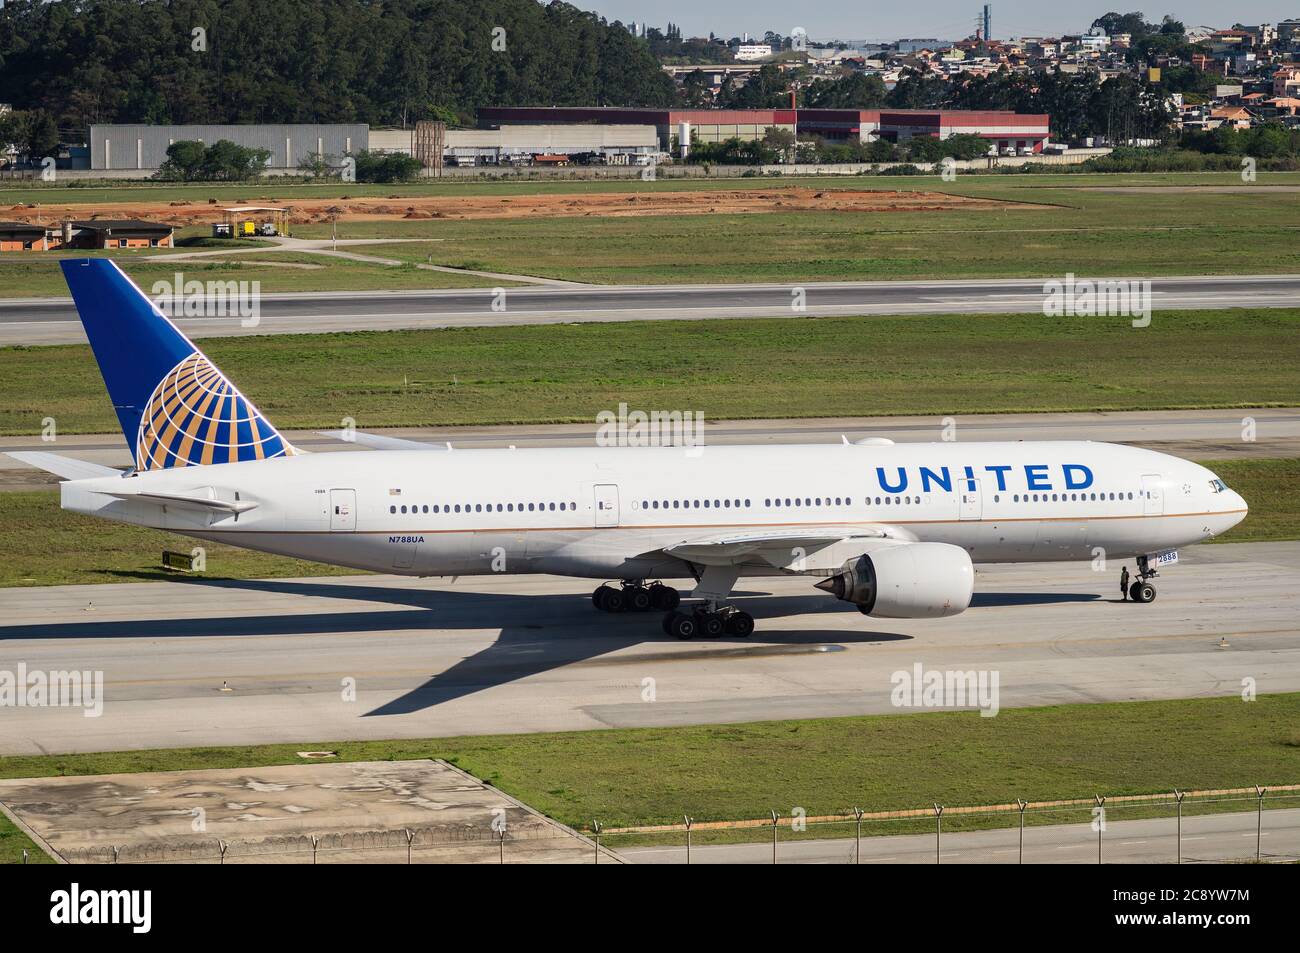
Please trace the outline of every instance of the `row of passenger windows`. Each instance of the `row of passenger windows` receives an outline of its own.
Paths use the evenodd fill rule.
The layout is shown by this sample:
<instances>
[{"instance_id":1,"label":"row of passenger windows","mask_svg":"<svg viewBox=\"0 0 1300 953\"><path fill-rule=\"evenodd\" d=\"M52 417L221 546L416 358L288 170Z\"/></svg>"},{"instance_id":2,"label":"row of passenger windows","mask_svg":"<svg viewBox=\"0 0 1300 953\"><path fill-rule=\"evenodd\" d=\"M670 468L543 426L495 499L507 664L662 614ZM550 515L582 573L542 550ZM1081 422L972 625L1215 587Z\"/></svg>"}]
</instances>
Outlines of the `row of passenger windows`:
<instances>
[{"instance_id":1,"label":"row of passenger windows","mask_svg":"<svg viewBox=\"0 0 1300 953\"><path fill-rule=\"evenodd\" d=\"M1012 502L1100 501L1131 500L1135 498L1134 492L1099 492L1086 493L1013 494ZM994 502L1000 502L1000 495L994 495Z\"/></svg>"},{"instance_id":2,"label":"row of passenger windows","mask_svg":"<svg viewBox=\"0 0 1300 953\"><path fill-rule=\"evenodd\" d=\"M576 502L503 503L390 505L390 514L427 514L577 511ZM751 507L751 499L641 500L641 509L738 509ZM1055 493L1013 494L1011 502L1022 503L1034 502L1132 500L1136 497L1133 492L1093 492L1089 493ZM854 502L848 497L766 498L763 502L765 508L783 508L823 506L849 506ZM921 504L922 496L874 496L876 506ZM1002 494L995 494L992 501L1000 502ZM874 498L866 497L866 504L871 505Z\"/></svg>"},{"instance_id":3,"label":"row of passenger windows","mask_svg":"<svg viewBox=\"0 0 1300 953\"><path fill-rule=\"evenodd\" d=\"M390 505L390 514L424 513L443 514L459 513L573 511L577 509L576 502L555 502L521 503L453 504Z\"/></svg>"}]
</instances>

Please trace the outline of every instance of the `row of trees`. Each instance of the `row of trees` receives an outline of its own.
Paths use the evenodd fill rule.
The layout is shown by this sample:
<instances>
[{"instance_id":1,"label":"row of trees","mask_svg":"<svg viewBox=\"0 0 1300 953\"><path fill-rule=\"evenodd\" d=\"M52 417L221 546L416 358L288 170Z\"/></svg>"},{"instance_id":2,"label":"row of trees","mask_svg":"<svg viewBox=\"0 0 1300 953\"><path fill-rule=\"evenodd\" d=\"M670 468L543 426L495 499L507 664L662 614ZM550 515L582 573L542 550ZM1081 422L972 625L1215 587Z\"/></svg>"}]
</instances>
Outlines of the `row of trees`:
<instances>
[{"instance_id":1,"label":"row of trees","mask_svg":"<svg viewBox=\"0 0 1300 953\"><path fill-rule=\"evenodd\" d=\"M45 110L35 109L31 110L12 110L0 116L0 145L15 144L22 154L29 156L44 157L54 155L60 142L58 125L53 115Z\"/></svg>"},{"instance_id":2,"label":"row of trees","mask_svg":"<svg viewBox=\"0 0 1300 953\"><path fill-rule=\"evenodd\" d=\"M853 163L938 162L945 158L968 160L988 155L989 142L979 135L959 134L942 140L932 137L917 137L897 144L882 140L870 142L828 142L818 137L798 139L791 130L770 126L760 140L732 138L716 143L692 143L688 161L699 164L752 165L795 162L804 163Z\"/></svg>"},{"instance_id":3,"label":"row of trees","mask_svg":"<svg viewBox=\"0 0 1300 953\"><path fill-rule=\"evenodd\" d=\"M260 176L272 154L267 150L243 147L226 140L219 140L208 147L197 141L182 141L171 144L167 150L167 157L157 173L158 178L171 181L246 181ZM421 171L422 163L412 156L401 154L383 154L362 150L354 156L330 156L317 153L310 154L299 163L299 171L305 176L313 178L342 178L348 175L357 182L391 183L411 180Z\"/></svg>"},{"instance_id":4,"label":"row of trees","mask_svg":"<svg viewBox=\"0 0 1300 953\"><path fill-rule=\"evenodd\" d=\"M798 90L800 105L808 108L1009 110L1025 113L1049 113L1053 138L1069 142L1091 136L1103 136L1112 141L1161 138L1169 132L1174 116L1162 88L1131 76L1121 76L1102 81L1096 72L1066 73L1056 70L1037 75L1002 70L985 77L944 77L907 70L891 91L878 77L855 73L838 79L815 82ZM792 79L774 66L764 66L743 86L724 85L718 104L728 108L776 108L789 105Z\"/></svg>"},{"instance_id":5,"label":"row of trees","mask_svg":"<svg viewBox=\"0 0 1300 953\"><path fill-rule=\"evenodd\" d=\"M544 5L531 0L117 0L8 0L0 10L0 96L19 110L47 111L71 138L82 139L86 125L98 122L367 122L373 125L405 125L440 113L467 118L481 105L576 105L667 106L675 102L676 88L643 43L621 26L557 0Z\"/></svg>"}]
</instances>

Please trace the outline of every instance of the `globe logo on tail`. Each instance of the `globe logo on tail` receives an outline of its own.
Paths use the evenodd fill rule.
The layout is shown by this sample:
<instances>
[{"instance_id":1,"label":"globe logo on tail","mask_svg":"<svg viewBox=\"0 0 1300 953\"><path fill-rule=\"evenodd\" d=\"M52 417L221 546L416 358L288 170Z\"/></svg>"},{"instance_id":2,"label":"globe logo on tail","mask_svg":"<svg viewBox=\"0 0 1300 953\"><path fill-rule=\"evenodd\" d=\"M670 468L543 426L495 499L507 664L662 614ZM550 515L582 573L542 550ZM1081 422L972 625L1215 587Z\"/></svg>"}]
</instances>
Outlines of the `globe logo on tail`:
<instances>
[{"instance_id":1,"label":"globe logo on tail","mask_svg":"<svg viewBox=\"0 0 1300 953\"><path fill-rule=\"evenodd\" d=\"M296 454L295 450L219 370L200 352L195 351L175 366L155 387L141 418L135 451L137 470L158 470L178 467L258 460Z\"/></svg>"}]
</instances>

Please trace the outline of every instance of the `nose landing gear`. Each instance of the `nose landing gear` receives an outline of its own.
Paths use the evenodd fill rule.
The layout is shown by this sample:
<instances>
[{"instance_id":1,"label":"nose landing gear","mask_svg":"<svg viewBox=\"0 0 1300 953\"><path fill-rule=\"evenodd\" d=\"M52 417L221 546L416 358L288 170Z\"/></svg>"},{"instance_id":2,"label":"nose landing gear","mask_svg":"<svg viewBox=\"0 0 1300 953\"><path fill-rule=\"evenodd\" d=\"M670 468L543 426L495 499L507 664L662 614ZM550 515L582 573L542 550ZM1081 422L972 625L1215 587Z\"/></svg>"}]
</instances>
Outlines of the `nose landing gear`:
<instances>
[{"instance_id":1,"label":"nose landing gear","mask_svg":"<svg viewBox=\"0 0 1300 953\"><path fill-rule=\"evenodd\" d=\"M1159 575L1157 571L1150 567L1147 556L1137 556L1138 578L1129 585L1129 597L1136 603L1151 603L1156 597L1156 587L1147 580Z\"/></svg>"}]
</instances>

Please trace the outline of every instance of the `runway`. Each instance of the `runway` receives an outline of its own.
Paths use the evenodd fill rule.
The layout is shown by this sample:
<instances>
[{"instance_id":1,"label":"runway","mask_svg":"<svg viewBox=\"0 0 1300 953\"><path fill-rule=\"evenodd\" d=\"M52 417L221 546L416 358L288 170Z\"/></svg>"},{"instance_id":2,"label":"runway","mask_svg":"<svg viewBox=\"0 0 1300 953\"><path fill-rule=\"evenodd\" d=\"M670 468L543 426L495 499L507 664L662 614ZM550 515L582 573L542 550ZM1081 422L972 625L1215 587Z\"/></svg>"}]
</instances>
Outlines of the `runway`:
<instances>
[{"instance_id":1,"label":"runway","mask_svg":"<svg viewBox=\"0 0 1300 953\"><path fill-rule=\"evenodd\" d=\"M1300 456L1300 408L1249 409L1136 412L972 415L955 416L955 436L958 441L1089 440L1127 443L1198 460ZM819 418L780 420L705 421L705 444L829 443L869 436L885 437L901 443L943 440L945 421L937 416L897 416L865 418ZM593 446L597 429L594 421L588 424L382 429L383 434L459 448ZM110 466L129 467L131 459L121 434L60 435L52 444L27 436L0 437L0 490L33 489L54 484L55 478L3 456L3 451L27 450L50 451ZM314 452L354 450L359 447L309 431L285 431L293 445ZM1254 421L1253 440L1243 440L1243 420L1248 417Z\"/></svg>"},{"instance_id":2,"label":"runway","mask_svg":"<svg viewBox=\"0 0 1300 953\"><path fill-rule=\"evenodd\" d=\"M891 705L892 673L913 668L998 671L1001 707L1160 698L1240 696L1247 678L1260 694L1300 690L1300 543L1215 544L1191 549L1159 579L1159 598L1148 606L1118 602L1117 564L1098 574L1085 563L980 567L972 609L948 620L872 620L816 591L806 578L743 581L735 601L758 619L758 632L748 640L681 642L663 635L657 615L602 615L591 608L589 582L549 577L488 577L416 580L378 576L262 581L191 581L0 590L0 670L103 672L103 714L87 718L81 708L14 707L0 721L0 755L181 746L330 741L700 724L911 711Z\"/></svg>"},{"instance_id":3,"label":"runway","mask_svg":"<svg viewBox=\"0 0 1300 953\"><path fill-rule=\"evenodd\" d=\"M238 317L182 318L176 323L192 337L419 328L473 327L561 323L799 316L1042 312L1045 279L1015 279L612 286L495 288L373 292L329 292L261 295L259 323L246 328ZM1300 275L1163 277L1150 279L1154 310L1253 307L1295 307L1300 301ZM0 345L76 343L86 340L69 298L59 299L13 299L0 301Z\"/></svg>"}]
</instances>

